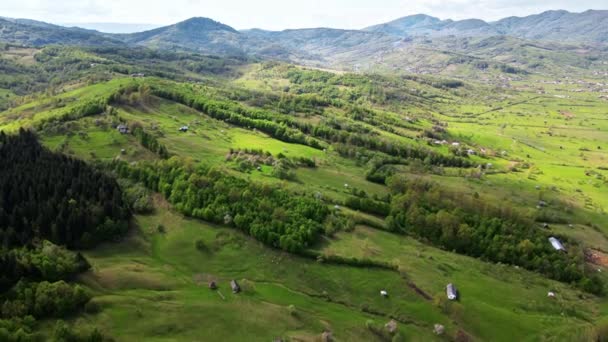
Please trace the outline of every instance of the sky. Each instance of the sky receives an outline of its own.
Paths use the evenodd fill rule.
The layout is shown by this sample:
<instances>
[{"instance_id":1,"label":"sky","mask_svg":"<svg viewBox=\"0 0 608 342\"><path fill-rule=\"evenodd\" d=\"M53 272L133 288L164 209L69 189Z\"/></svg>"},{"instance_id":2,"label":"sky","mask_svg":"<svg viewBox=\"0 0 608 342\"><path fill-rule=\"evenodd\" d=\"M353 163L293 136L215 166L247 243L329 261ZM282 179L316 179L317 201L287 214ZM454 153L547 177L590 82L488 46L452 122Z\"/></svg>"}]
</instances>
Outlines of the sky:
<instances>
[{"instance_id":1,"label":"sky","mask_svg":"<svg viewBox=\"0 0 608 342\"><path fill-rule=\"evenodd\" d=\"M575 12L580 12L590 9L608 9L608 0L301 0L295 1L279 0L23 0L0 0L0 16L32 19L61 24L68 24L84 26L95 23L105 31L119 30L128 31L143 27L162 26L175 23L195 16L208 17L239 29L258 28L277 30L292 28L323 27L357 29L392 20L407 15L422 13L445 19L455 19L478 18L490 21L509 16L523 16L553 9L563 9ZM118 23L131 25L112 26L106 23Z\"/></svg>"}]
</instances>

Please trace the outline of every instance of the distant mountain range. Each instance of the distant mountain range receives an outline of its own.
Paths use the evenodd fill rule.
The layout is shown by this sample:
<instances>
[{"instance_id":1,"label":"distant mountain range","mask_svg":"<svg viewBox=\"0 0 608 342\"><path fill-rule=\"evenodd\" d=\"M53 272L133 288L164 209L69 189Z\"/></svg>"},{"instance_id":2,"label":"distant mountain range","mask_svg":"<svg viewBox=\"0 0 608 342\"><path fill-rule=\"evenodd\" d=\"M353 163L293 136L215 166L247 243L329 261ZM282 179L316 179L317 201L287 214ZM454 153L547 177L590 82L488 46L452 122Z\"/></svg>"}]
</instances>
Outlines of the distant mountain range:
<instances>
[{"instance_id":1,"label":"distant mountain range","mask_svg":"<svg viewBox=\"0 0 608 342\"><path fill-rule=\"evenodd\" d=\"M96 22L90 22L86 23L62 23L58 25L69 27L78 27L91 30L94 30L106 33L113 33L117 34L124 33L132 33L145 31L154 29L160 27L161 25L150 24L140 23L118 23Z\"/></svg>"},{"instance_id":2,"label":"distant mountain range","mask_svg":"<svg viewBox=\"0 0 608 342\"><path fill-rule=\"evenodd\" d=\"M25 19L0 18L0 41L33 46L57 44L96 46L136 46L172 50L186 50L215 55L248 56L284 60L307 65L353 70L405 70L410 72L437 73L459 70L496 66L503 70L527 70L532 72L536 69L557 66L588 67L591 59L604 58L608 44L608 10L591 10L581 13L572 13L565 11L550 11L525 17L512 17L493 22L476 19L460 20L443 20L423 14L404 17L390 22L358 30L318 28L271 31L256 29L238 31L229 26L210 19L197 17L175 24L141 32L126 34L112 34L78 28L71 28ZM504 64L514 67L505 69Z\"/></svg>"},{"instance_id":3,"label":"distant mountain range","mask_svg":"<svg viewBox=\"0 0 608 342\"><path fill-rule=\"evenodd\" d=\"M386 23L366 28L365 31L378 32L400 36L429 36L433 37L453 35L458 36L486 36L505 35L528 39L576 42L608 42L608 10L591 10L581 13L573 13L562 10L544 12L540 14L523 17L509 17L490 23L477 19L472 19L456 21L450 20L443 20L423 14L405 17Z\"/></svg>"},{"instance_id":4,"label":"distant mountain range","mask_svg":"<svg viewBox=\"0 0 608 342\"><path fill-rule=\"evenodd\" d=\"M32 46L42 46L54 44L94 46L105 45L122 45L123 43L119 40L105 36L96 31L88 30L80 28L69 28L38 21L27 19L16 19L0 17L0 42Z\"/></svg>"}]
</instances>

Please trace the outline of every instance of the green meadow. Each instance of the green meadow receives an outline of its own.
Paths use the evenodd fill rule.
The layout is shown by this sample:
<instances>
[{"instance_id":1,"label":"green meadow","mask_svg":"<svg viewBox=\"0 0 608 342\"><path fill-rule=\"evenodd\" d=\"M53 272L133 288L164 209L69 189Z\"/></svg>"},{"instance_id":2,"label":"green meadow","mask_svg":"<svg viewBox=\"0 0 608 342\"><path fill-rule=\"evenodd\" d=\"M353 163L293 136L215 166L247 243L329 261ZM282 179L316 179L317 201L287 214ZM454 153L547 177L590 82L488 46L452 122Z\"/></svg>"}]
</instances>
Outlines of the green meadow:
<instances>
[{"instance_id":1,"label":"green meadow","mask_svg":"<svg viewBox=\"0 0 608 342\"><path fill-rule=\"evenodd\" d=\"M119 124L140 129L184 163L201 164L250 182L266 183L290 191L293 196L314 196L325 201L332 214L348 222L337 231L324 234L300 256L269 247L236 229L182 216L155 192L153 214L135 214L127 237L82 252L93 267L75 280L94 295L89 306L66 320L73 329L97 328L117 341L198 341L267 341L280 338L295 341L320 341L324 332L331 332L335 341L438 340L477 341L586 341L596 339L599 326L605 326L608 304L605 298L582 291L576 284L556 281L524 268L467 256L432 246L430 241L392 232L383 215L347 206L353 196L390 204L391 189L381 181L369 178L376 162L393 171L391 175L430 181L462 198L474 197L498 207L510 207L532 219L534 228L575 241L584 249L608 257L608 169L608 102L586 93L569 93L567 98L555 97L553 86L545 85L545 92L513 88L498 92L494 88L473 83L446 89L424 79L376 78L371 76L332 74L280 64L275 65L253 64L241 67L237 77L219 78L195 84L151 78L134 79L121 76L94 84L72 83L50 95L38 94L0 113L0 130L12 133L23 127L34 129L45 147L99 165L122 159L133 165L163 159L134 133L121 134L115 127ZM197 109L192 99L179 101L148 94L149 88L176 86L183 86L215 105ZM289 161L289 177L277 176L278 163L244 165L226 156L239 149L247 160L256 158L254 152ZM251 126L215 117L210 108L222 108L252 120ZM80 104L103 99L123 91L98 112L83 114ZM478 167L461 167L433 164L429 156L464 159ZM580 266L607 281L607 265L582 259ZM406 158L393 152L392 146L428 153L421 158ZM459 300L448 302L444 290L449 282L459 288ZM314 130L317 124L346 138L335 141ZM47 318L38 325L49 338L56 320ZM287 132L297 132L323 142L320 148ZM398 325L398 334L390 335L384 325L394 318ZM233 294L228 283L234 279L243 287L241 293ZM264 126L281 122L282 135ZM441 337L432 332L436 323L446 327ZM207 288L210 281L218 283L217 291ZM297 162L310 159L314 166ZM292 77L296 72L304 81Z\"/></svg>"}]
</instances>

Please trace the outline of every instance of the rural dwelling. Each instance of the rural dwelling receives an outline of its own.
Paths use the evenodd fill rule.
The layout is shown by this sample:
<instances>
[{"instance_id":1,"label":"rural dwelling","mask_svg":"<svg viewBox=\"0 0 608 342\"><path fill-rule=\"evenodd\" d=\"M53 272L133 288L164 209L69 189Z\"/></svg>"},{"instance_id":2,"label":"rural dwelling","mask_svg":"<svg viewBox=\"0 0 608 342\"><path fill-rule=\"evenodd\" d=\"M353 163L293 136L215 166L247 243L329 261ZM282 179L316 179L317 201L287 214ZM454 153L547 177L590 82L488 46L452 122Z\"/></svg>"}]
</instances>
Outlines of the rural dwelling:
<instances>
[{"instance_id":1,"label":"rural dwelling","mask_svg":"<svg viewBox=\"0 0 608 342\"><path fill-rule=\"evenodd\" d=\"M179 131L182 132L187 132L189 128L188 126L183 126L179 128Z\"/></svg>"},{"instance_id":2,"label":"rural dwelling","mask_svg":"<svg viewBox=\"0 0 608 342\"><path fill-rule=\"evenodd\" d=\"M121 124L116 127L116 129L122 134L128 134L129 132L129 130L127 126L122 124Z\"/></svg>"},{"instance_id":3,"label":"rural dwelling","mask_svg":"<svg viewBox=\"0 0 608 342\"><path fill-rule=\"evenodd\" d=\"M550 237L549 240L554 249L558 251L565 251L565 249L561 242L556 238L554 237Z\"/></svg>"},{"instance_id":4,"label":"rural dwelling","mask_svg":"<svg viewBox=\"0 0 608 342\"><path fill-rule=\"evenodd\" d=\"M143 73L135 73L131 74L131 77L136 78L140 78L145 77L145 74Z\"/></svg>"},{"instance_id":5,"label":"rural dwelling","mask_svg":"<svg viewBox=\"0 0 608 342\"><path fill-rule=\"evenodd\" d=\"M241 289L240 288L240 287L236 281L237 280L231 280L230 285L234 294L239 293Z\"/></svg>"},{"instance_id":6,"label":"rural dwelling","mask_svg":"<svg viewBox=\"0 0 608 342\"><path fill-rule=\"evenodd\" d=\"M382 297L388 297L388 292L385 290L381 290L380 293Z\"/></svg>"},{"instance_id":7,"label":"rural dwelling","mask_svg":"<svg viewBox=\"0 0 608 342\"><path fill-rule=\"evenodd\" d=\"M456 300L458 296L457 290L455 287L452 283L451 283L446 286L446 293L449 300Z\"/></svg>"},{"instance_id":8,"label":"rural dwelling","mask_svg":"<svg viewBox=\"0 0 608 342\"><path fill-rule=\"evenodd\" d=\"M467 152L468 155L474 155L477 153L472 149L468 149Z\"/></svg>"},{"instance_id":9,"label":"rural dwelling","mask_svg":"<svg viewBox=\"0 0 608 342\"><path fill-rule=\"evenodd\" d=\"M217 285L215 281L210 281L212 282L209 282L208 286L210 287L208 288L214 290L217 289Z\"/></svg>"}]
</instances>

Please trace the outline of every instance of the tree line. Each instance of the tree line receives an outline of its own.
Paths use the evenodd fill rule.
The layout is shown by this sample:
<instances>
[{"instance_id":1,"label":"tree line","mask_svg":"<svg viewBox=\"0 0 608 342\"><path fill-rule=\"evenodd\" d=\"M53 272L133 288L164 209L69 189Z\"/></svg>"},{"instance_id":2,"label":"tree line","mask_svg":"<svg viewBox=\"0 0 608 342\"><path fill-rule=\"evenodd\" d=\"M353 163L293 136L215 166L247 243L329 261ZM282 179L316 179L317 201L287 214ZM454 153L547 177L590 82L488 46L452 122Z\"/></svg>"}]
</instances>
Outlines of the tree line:
<instances>
[{"instance_id":1,"label":"tree line","mask_svg":"<svg viewBox=\"0 0 608 342\"><path fill-rule=\"evenodd\" d=\"M167 160L130 165L121 161L115 161L111 166L118 176L140 182L153 191L162 193L177 210L186 215L202 219L209 222L231 226L237 228L270 246L295 253L300 252L315 242L323 231L323 223L330 213L327 205L320 200L310 196L291 193L277 186L253 183L239 178L227 175L220 170L202 165L195 165L190 161L173 157Z\"/></svg>"},{"instance_id":2,"label":"tree line","mask_svg":"<svg viewBox=\"0 0 608 342\"><path fill-rule=\"evenodd\" d=\"M170 89L166 84L162 87L153 86L152 91L154 95L180 103L203 112L213 118L224 121L237 126L257 129L279 140L292 143L298 143L320 149L324 146L317 140L302 133L300 130L290 127L288 120L278 121L276 117L258 110L248 110L239 105L233 104L226 101L213 100L201 95L196 95L186 89Z\"/></svg>"},{"instance_id":3,"label":"tree line","mask_svg":"<svg viewBox=\"0 0 608 342\"><path fill-rule=\"evenodd\" d=\"M216 119L222 120L238 126L258 129L282 141L302 144L321 149L324 145L317 138L333 143L338 143L380 152L393 156L408 159L419 159L424 160L433 165L438 165L458 167L473 167L474 163L466 158L442 154L425 147L408 144L394 140L375 136L361 126L350 124L346 125L335 122L322 123L315 125L304 122L298 122L290 118L259 110L252 110L245 108L241 105L219 100L211 99L204 95L197 95L189 88L164 84L160 86L152 85L151 90L157 96L178 102L203 112Z\"/></svg>"}]
</instances>

